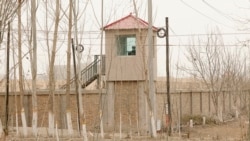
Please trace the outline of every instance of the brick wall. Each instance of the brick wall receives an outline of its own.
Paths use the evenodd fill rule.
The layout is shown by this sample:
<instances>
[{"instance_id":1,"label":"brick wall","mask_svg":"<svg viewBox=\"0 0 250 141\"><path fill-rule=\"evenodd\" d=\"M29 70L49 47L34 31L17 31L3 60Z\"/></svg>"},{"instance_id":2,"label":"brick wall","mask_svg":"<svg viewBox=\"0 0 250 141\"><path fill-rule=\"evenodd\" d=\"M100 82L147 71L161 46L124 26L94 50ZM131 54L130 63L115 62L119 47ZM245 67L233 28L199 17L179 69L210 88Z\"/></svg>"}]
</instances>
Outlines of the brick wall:
<instances>
[{"instance_id":1,"label":"brick wall","mask_svg":"<svg viewBox=\"0 0 250 141\"><path fill-rule=\"evenodd\" d=\"M127 132L130 130L136 131L139 119L138 118L138 91L136 82L117 82L115 85L115 106L114 104L115 125L114 129L119 131L120 121L120 117L122 121L122 131ZM211 116L215 113L215 109L213 105L212 97L211 93L207 92L198 92L192 91L190 92L177 92L171 93L171 101L172 115L173 123L176 124L179 117L182 118L188 115L200 115ZM88 130L95 130L99 125L99 120L100 96L98 91L84 91L82 99L86 120ZM77 127L77 119L76 96L72 91L68 100L63 91L58 91L55 95L56 119L58 124L60 128L66 128L65 112L66 110L65 102L67 101L69 104L70 110L72 114L73 126L75 130ZM233 111L234 107L236 107L240 110L246 108L248 97L248 91L242 91L240 92L221 92L219 99L219 103L222 109L225 114ZM42 91L38 93L37 97L38 103L38 116L39 120L38 125L40 127L48 127L48 97L49 99L48 91ZM20 113L20 100L19 96L15 97L11 92L9 99L10 103L9 110L10 119L9 126L15 126L15 107L17 104L19 118L18 122L21 126ZM165 116L166 92L157 92L156 99L157 97L157 115L156 119L161 120L164 125L165 123ZM24 101L24 106L27 115L28 125L31 126L32 112L32 99L31 94L25 92ZM5 93L0 93L0 117L3 123L4 122L5 108Z\"/></svg>"},{"instance_id":2,"label":"brick wall","mask_svg":"<svg viewBox=\"0 0 250 141\"><path fill-rule=\"evenodd\" d=\"M61 92L56 92L55 95L55 102L54 104L55 108L56 120L55 120L58 124L60 129L61 128L66 128L66 117L64 113L66 113L66 108L65 103L66 101L68 102L71 113L73 125L74 129L77 129L77 108L76 95L72 92L67 100L66 99L66 95ZM94 128L95 123L98 122L97 115L99 115L99 101L100 97L97 91L89 93L84 93L82 97L82 98L86 120L86 123L89 128ZM38 92L37 94L38 110L38 126L41 127L48 127L48 110L49 112L48 103L48 97L49 99L48 91L43 91L45 92ZM15 103L17 103L19 119L18 121L19 125L21 125L20 104L20 98L18 95L15 101L15 95L11 93L9 97L9 111L10 120L9 125L11 126L15 126ZM32 122L32 99L31 94L26 93L24 96L24 107L26 114L27 118L26 116L28 126L31 126ZM0 103L2 103L0 107L0 117L2 122L4 122L5 116L5 98L4 93L0 93Z\"/></svg>"},{"instance_id":3,"label":"brick wall","mask_svg":"<svg viewBox=\"0 0 250 141\"><path fill-rule=\"evenodd\" d=\"M137 129L138 111L138 102L137 83L135 82L116 82L115 85L115 128L118 132L120 123L120 117L122 120L123 131L129 132L130 129L135 130Z\"/></svg>"}]
</instances>

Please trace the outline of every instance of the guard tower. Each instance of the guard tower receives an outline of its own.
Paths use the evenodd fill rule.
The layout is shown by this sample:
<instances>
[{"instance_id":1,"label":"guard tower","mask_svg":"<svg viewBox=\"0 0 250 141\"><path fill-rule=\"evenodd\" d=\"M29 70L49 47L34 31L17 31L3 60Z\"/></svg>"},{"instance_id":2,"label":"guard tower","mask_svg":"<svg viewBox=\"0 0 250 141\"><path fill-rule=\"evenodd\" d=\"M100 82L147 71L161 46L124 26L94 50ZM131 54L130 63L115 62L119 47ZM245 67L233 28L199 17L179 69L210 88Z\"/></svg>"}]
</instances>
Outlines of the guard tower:
<instances>
[{"instance_id":1,"label":"guard tower","mask_svg":"<svg viewBox=\"0 0 250 141\"><path fill-rule=\"evenodd\" d=\"M131 14L107 25L103 29L105 32L105 43L106 65L106 82L107 94L103 101L105 105L103 114L104 120L104 127L107 129L119 129L122 122L122 130L133 130L137 131L136 129L144 130L148 130L148 111L145 93L145 89L146 71L148 59L148 52L150 51L154 52L154 79L156 82L157 62L157 55L155 46L156 44L156 34L157 28L153 26L153 35L155 36L149 38L153 38L154 48L153 50L148 50L148 23L142 19L138 18Z\"/></svg>"}]
</instances>

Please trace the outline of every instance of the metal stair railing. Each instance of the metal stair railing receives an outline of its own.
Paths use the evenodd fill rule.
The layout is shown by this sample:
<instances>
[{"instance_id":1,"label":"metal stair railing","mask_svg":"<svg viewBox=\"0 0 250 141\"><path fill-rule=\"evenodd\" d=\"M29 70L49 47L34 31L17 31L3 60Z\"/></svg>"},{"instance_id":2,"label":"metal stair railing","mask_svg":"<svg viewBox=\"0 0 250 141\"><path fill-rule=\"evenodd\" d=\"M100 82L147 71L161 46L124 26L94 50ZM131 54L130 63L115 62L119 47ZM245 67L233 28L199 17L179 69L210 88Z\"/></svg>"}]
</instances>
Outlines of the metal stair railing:
<instances>
[{"instance_id":1,"label":"metal stair railing","mask_svg":"<svg viewBox=\"0 0 250 141\"><path fill-rule=\"evenodd\" d=\"M94 81L94 80L98 78L99 74L99 69L101 60L99 59L95 59L94 61L84 68L81 72L81 76L80 81L82 85L82 88L84 88Z\"/></svg>"},{"instance_id":2,"label":"metal stair railing","mask_svg":"<svg viewBox=\"0 0 250 141\"><path fill-rule=\"evenodd\" d=\"M104 73L105 67L105 63L101 63L101 61L100 56L97 56L96 54L94 61L88 65L81 71L81 75L80 82L82 86L82 88L85 88L86 87L95 80L99 77L99 73L100 65L102 65L102 69L101 73L104 74L105 72ZM74 83L75 77L74 77L70 80L70 84L71 86L75 85ZM64 89L65 89L67 84L66 84L62 86L60 87ZM102 62L105 62L105 58L103 55Z\"/></svg>"}]
</instances>

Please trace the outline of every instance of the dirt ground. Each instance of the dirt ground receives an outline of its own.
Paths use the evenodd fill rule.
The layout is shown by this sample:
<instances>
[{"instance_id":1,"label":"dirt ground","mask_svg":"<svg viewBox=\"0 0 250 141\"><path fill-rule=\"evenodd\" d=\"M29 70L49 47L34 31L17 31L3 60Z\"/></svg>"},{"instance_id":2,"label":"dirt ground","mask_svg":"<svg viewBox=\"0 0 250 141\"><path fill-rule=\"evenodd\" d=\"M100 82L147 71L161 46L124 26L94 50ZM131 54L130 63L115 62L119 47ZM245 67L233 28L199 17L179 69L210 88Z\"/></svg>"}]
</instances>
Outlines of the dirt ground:
<instances>
[{"instance_id":1,"label":"dirt ground","mask_svg":"<svg viewBox=\"0 0 250 141\"><path fill-rule=\"evenodd\" d=\"M247 132L249 123L247 118L246 116L242 116L236 119L237 118L234 118L229 120L222 123L216 124L199 125L194 125L194 127L192 128L188 127L183 129L182 134L181 132L182 138L188 138L188 136L191 140L193 138L203 140L209 139L214 140L229 140L242 141L246 139ZM181 134L175 133L175 135L179 136Z\"/></svg>"},{"instance_id":2,"label":"dirt ground","mask_svg":"<svg viewBox=\"0 0 250 141\"><path fill-rule=\"evenodd\" d=\"M101 139L100 137L96 138L90 135L89 134L88 141L129 141L133 140L148 141L155 141L153 140L162 141L212 141L216 140L217 141L243 141L246 139L246 135L248 126L248 120L246 116L242 116L238 118L238 119L234 118L222 123L218 124L197 125L196 126L195 124L193 128L187 127L183 128L181 132L175 131L171 137L167 137L165 133L158 133L158 137L155 139L153 139L149 137L139 137L135 135L130 138L123 138L121 139L117 136L115 137L110 134L109 138ZM38 139L36 139L31 137L27 138L10 136L6 138L6 140L17 141L34 141ZM76 137L72 138L68 137L67 137L60 138L60 141L74 141L83 140L82 138L78 138ZM56 138L52 138L44 137L39 137L39 141L52 141L56 140ZM0 138L0 141L5 140L2 138Z\"/></svg>"}]
</instances>

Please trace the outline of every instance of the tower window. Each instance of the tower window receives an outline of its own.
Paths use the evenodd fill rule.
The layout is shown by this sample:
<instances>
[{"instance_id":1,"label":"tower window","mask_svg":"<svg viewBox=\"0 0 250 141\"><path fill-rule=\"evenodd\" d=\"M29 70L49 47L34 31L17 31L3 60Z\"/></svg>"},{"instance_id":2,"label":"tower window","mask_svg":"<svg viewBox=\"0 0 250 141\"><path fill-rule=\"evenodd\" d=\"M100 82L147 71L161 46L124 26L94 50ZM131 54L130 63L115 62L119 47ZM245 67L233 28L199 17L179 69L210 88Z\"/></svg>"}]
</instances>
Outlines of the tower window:
<instances>
[{"instance_id":1,"label":"tower window","mask_svg":"<svg viewBox=\"0 0 250 141\"><path fill-rule=\"evenodd\" d=\"M116 37L118 38L116 39L117 43L117 55L122 56L130 56L134 55L135 57L136 53L136 36L134 35L121 35Z\"/></svg>"}]
</instances>

